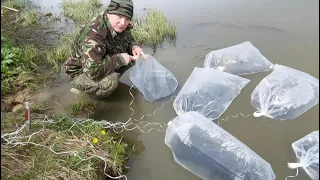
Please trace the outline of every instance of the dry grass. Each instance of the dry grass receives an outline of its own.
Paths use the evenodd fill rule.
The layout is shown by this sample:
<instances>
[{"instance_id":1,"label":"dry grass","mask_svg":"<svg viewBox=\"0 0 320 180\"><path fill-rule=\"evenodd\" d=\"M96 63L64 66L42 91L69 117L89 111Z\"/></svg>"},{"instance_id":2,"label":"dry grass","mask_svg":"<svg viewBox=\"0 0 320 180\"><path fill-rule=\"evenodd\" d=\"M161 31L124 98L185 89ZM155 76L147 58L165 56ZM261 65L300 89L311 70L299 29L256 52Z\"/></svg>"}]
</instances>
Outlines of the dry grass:
<instances>
[{"instance_id":1,"label":"dry grass","mask_svg":"<svg viewBox=\"0 0 320 180\"><path fill-rule=\"evenodd\" d=\"M13 147L1 147L1 175L3 179L65 179L98 179L102 177L101 167L104 167L104 163L107 162L107 173L111 175L121 174L125 173L124 163L130 155L128 149L127 144L116 138L109 132L104 133L99 125L94 125L87 127L83 127L79 125L72 126L76 120L66 116L57 116L53 119L57 124L46 125L44 129L41 124L32 126L32 133L43 129L41 132L33 136L29 141L38 145L27 143ZM5 129L14 129L15 124L24 123L15 117L10 117L2 118L2 122L1 133L9 131ZM99 140L96 144L91 141L95 138ZM27 138L22 138L20 142L26 142ZM5 121L9 120L16 123L11 124ZM61 152L67 152L63 154L56 154ZM56 152L55 154L51 150ZM2 115L7 115L2 113Z\"/></svg>"}]
</instances>

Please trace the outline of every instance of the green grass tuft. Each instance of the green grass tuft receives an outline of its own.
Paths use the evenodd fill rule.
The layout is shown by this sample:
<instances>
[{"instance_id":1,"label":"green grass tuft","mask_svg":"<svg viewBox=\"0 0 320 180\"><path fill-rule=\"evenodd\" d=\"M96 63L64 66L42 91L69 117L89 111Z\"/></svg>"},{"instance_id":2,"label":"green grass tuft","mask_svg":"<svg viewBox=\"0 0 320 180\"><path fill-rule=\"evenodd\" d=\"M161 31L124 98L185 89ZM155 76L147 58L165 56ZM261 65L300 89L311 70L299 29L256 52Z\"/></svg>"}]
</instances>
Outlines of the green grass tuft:
<instances>
[{"instance_id":1,"label":"green grass tuft","mask_svg":"<svg viewBox=\"0 0 320 180\"><path fill-rule=\"evenodd\" d=\"M84 24L88 22L98 14L100 9L102 6L103 5L101 1L99 0L82 0L78 1L70 0L63 0L62 3L62 7L64 11L64 15L72 19L77 23L80 24Z\"/></svg>"},{"instance_id":2,"label":"green grass tuft","mask_svg":"<svg viewBox=\"0 0 320 180\"><path fill-rule=\"evenodd\" d=\"M169 38L171 39L176 37L176 24L174 23L169 23L167 19L163 13L161 11L157 10L148 10L147 14L146 16L141 18L141 19L134 18L133 20L133 24L134 28L133 27L132 34L133 36L139 44L154 46L161 43L166 39L164 38Z\"/></svg>"},{"instance_id":3,"label":"green grass tuft","mask_svg":"<svg viewBox=\"0 0 320 180\"><path fill-rule=\"evenodd\" d=\"M22 47L22 51L21 62L25 64L29 64L31 66L41 61L41 58L42 52L33 45L26 45Z\"/></svg>"},{"instance_id":4,"label":"green grass tuft","mask_svg":"<svg viewBox=\"0 0 320 180\"><path fill-rule=\"evenodd\" d=\"M71 56L72 48L72 44L77 34L78 30L78 28L76 28L73 32L62 37L59 44L57 45L51 50L47 52L46 58L49 63L53 65L53 69L56 71L59 71L62 63L63 63Z\"/></svg>"},{"instance_id":5,"label":"green grass tuft","mask_svg":"<svg viewBox=\"0 0 320 180\"><path fill-rule=\"evenodd\" d=\"M89 118L91 114L95 113L94 112L95 106L94 104L87 103L83 103L85 102L82 102L82 101L72 105L68 110L70 115L74 117L80 116L81 117L87 117Z\"/></svg>"},{"instance_id":6,"label":"green grass tuft","mask_svg":"<svg viewBox=\"0 0 320 180\"><path fill-rule=\"evenodd\" d=\"M21 16L22 21L22 25L24 26L28 26L30 25L39 23L40 18L39 13L37 10L33 9L29 9L27 10L22 12L20 18Z\"/></svg>"}]
</instances>

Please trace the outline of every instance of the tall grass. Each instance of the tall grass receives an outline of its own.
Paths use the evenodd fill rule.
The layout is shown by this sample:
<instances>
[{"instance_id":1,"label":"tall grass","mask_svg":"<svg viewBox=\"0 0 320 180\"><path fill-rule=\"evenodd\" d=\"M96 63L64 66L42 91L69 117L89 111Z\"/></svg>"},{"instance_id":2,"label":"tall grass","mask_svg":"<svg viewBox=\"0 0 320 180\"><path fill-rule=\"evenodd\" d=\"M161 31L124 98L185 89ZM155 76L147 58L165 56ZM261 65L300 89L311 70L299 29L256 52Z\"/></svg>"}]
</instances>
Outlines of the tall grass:
<instances>
[{"instance_id":1,"label":"tall grass","mask_svg":"<svg viewBox=\"0 0 320 180\"><path fill-rule=\"evenodd\" d=\"M38 23L40 19L39 12L37 10L33 9L28 9L22 12L20 17L22 18L20 18L22 22L23 27L24 26L26 26Z\"/></svg>"},{"instance_id":2,"label":"tall grass","mask_svg":"<svg viewBox=\"0 0 320 180\"><path fill-rule=\"evenodd\" d=\"M79 30L79 28L75 28L72 33L65 35L61 38L60 43L56 45L53 49L47 52L47 56L46 57L48 62L52 64L55 71L59 71L60 69L61 64L66 61L69 56L70 58L70 56L72 52L72 45L75 38Z\"/></svg>"},{"instance_id":3,"label":"tall grass","mask_svg":"<svg viewBox=\"0 0 320 180\"><path fill-rule=\"evenodd\" d=\"M134 29L133 27L132 34L133 36L139 44L149 45L150 46L154 46L162 42L167 38L171 38L171 39L176 37L176 24L174 23L170 23L162 12L158 10L148 10L148 11L146 15L140 19L135 18L133 19L133 23Z\"/></svg>"},{"instance_id":4,"label":"tall grass","mask_svg":"<svg viewBox=\"0 0 320 180\"><path fill-rule=\"evenodd\" d=\"M22 63L27 64L33 65L34 64L40 62L40 57L42 53L42 52L33 45L26 45L21 48L23 53L22 52L21 61Z\"/></svg>"},{"instance_id":5,"label":"tall grass","mask_svg":"<svg viewBox=\"0 0 320 180\"><path fill-rule=\"evenodd\" d=\"M70 0L63 0L62 3L62 7L64 11L64 15L72 19L78 24L84 24L86 23L93 18L99 13L99 11L103 4L102 4L101 0L82 0L78 1Z\"/></svg>"}]
</instances>

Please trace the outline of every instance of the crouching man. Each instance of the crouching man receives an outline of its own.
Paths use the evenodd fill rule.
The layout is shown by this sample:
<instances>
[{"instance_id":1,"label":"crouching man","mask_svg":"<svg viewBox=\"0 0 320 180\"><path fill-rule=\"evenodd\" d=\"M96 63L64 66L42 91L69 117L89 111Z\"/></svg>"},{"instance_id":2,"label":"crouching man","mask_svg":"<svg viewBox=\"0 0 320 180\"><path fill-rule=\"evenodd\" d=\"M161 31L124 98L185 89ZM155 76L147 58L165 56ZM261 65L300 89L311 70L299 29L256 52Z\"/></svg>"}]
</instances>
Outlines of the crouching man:
<instances>
[{"instance_id":1,"label":"crouching man","mask_svg":"<svg viewBox=\"0 0 320 180\"><path fill-rule=\"evenodd\" d=\"M70 80L70 84L77 89L85 92L96 98L101 99L110 95L116 88L118 84L120 76L133 65L135 60L140 58L140 55L145 56L143 51L136 43L130 32L132 28L130 22L133 16L133 4L131 0L111 0L111 1L107 9L94 19L87 25L82 28L76 38L73 44L72 56L67 61L65 65L67 74Z\"/></svg>"}]
</instances>

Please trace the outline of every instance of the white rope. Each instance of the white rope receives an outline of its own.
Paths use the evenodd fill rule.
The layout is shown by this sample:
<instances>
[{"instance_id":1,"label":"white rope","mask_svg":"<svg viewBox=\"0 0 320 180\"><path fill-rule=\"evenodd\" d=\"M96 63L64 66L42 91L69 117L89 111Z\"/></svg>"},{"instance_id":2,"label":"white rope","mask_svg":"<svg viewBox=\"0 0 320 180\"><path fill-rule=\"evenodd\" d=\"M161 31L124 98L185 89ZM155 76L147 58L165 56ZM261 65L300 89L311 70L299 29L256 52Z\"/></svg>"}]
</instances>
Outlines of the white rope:
<instances>
[{"instance_id":1,"label":"white rope","mask_svg":"<svg viewBox=\"0 0 320 180\"><path fill-rule=\"evenodd\" d=\"M218 119L217 122L218 125L220 125L220 121L226 121L230 118L232 118L237 119L239 115L240 116L243 116L241 117L247 118L253 115L251 114L247 115L241 114L243 113L239 113L235 115L230 115L223 119L222 117L222 119Z\"/></svg>"},{"instance_id":2,"label":"white rope","mask_svg":"<svg viewBox=\"0 0 320 180\"><path fill-rule=\"evenodd\" d=\"M288 180L286 179L290 177L291 178L297 177L299 172L298 169L300 168L296 168L296 175L294 176L288 176L284 179Z\"/></svg>"}]
</instances>

